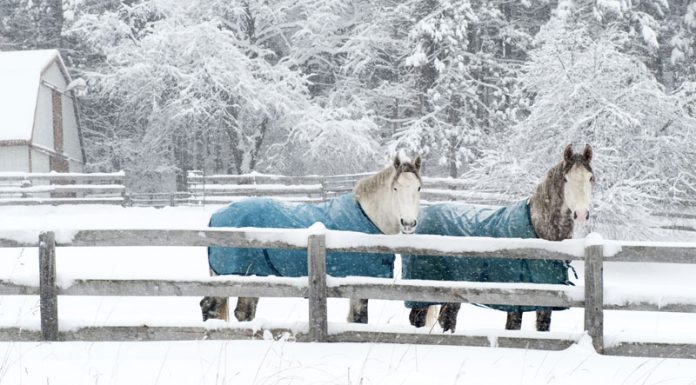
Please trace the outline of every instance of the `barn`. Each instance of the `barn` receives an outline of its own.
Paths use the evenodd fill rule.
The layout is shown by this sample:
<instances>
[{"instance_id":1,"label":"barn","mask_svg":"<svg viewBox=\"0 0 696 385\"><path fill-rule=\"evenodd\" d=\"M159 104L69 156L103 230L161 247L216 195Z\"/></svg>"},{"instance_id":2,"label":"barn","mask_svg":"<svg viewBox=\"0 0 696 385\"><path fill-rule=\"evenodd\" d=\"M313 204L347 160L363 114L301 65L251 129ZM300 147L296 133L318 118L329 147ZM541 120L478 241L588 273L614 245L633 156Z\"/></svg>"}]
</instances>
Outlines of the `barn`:
<instances>
[{"instance_id":1,"label":"barn","mask_svg":"<svg viewBox=\"0 0 696 385\"><path fill-rule=\"evenodd\" d=\"M31 51L0 51L0 172L30 172L37 173L53 171L60 172L82 172L85 161L77 106L74 91L67 88L71 83L71 79L58 50L33 50Z\"/></svg>"}]
</instances>

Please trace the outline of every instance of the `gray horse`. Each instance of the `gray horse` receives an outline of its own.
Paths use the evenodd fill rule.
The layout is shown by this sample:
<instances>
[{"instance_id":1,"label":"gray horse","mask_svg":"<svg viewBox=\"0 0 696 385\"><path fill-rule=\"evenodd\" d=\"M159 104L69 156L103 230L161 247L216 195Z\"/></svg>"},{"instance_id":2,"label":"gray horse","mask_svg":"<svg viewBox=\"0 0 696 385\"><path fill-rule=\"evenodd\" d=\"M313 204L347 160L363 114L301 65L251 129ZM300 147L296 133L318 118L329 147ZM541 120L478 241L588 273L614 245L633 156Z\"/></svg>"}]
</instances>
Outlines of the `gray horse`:
<instances>
[{"instance_id":1,"label":"gray horse","mask_svg":"<svg viewBox=\"0 0 696 385\"><path fill-rule=\"evenodd\" d=\"M352 194L348 194L315 204L291 203L264 198L253 198L233 203L213 214L210 223L210 227L306 228L316 222L321 222L329 229L378 234L414 233L420 204L421 180L420 176L421 158L412 161L402 160L397 156L390 165L375 175L363 179L358 182ZM307 262L306 251L295 250L234 248L212 247L208 249L210 272L215 275L243 275L295 277L307 276ZM361 276L393 278L394 254L344 253L327 253L327 273L334 277ZM200 303L203 320L211 318L228 319L228 299L223 297L205 297ZM234 314L239 321L251 321L255 316L258 297L239 297ZM348 322L367 323L367 299L351 299Z\"/></svg>"},{"instance_id":2,"label":"gray horse","mask_svg":"<svg viewBox=\"0 0 696 385\"><path fill-rule=\"evenodd\" d=\"M538 185L531 198L497 210L456 203L444 203L427 206L420 211L417 233L442 235L521 238L539 238L554 241L558 241L571 238L575 222L584 223L589 217L589 208L594 177L590 163L592 158L592 148L587 144L582 154L574 152L569 144L564 151L562 160L554 167L549 170L544 181ZM403 278L416 279L498 282L526 282L556 284L570 284L568 277L569 264L563 261L515 259L453 258L434 256L404 256ZM522 312L537 311L537 331L548 331L550 327L552 308L533 306L488 305L488 307L508 312L506 329L517 330L521 328ZM406 302L406 306L411 308L409 319L412 325L419 327L424 326L429 320L434 323L433 303ZM444 330L455 330L460 303L446 303L441 308L437 319Z\"/></svg>"}]
</instances>

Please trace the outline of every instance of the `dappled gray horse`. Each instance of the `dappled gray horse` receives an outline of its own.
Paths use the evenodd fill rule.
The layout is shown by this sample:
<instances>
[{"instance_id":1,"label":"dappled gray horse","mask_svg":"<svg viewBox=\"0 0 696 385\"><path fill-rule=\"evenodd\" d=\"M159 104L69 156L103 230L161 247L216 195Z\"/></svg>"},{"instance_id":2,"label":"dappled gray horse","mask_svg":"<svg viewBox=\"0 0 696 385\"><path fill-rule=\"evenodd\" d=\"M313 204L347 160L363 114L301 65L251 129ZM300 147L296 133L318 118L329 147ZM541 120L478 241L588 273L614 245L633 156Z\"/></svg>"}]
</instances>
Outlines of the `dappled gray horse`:
<instances>
[{"instance_id":1,"label":"dappled gray horse","mask_svg":"<svg viewBox=\"0 0 696 385\"><path fill-rule=\"evenodd\" d=\"M539 238L554 241L572 238L574 222L585 222L589 217L589 207L594 176L590 163L592 159L592 148L587 144L582 154L574 153L569 144L565 149L561 162L549 170L543 182L538 185L532 197L511 206L494 209L455 203L435 204L421 209L417 233L442 235L521 238ZM403 277L409 279L497 282L526 282L556 284L570 284L568 277L569 264L563 261L547 260L473 258L457 258L434 256L404 256ZM552 308L533 306L487 305L492 308L508 312L506 329L521 329L522 311L537 311L537 331L548 331L550 327ZM441 308L437 319L444 330L455 330L460 303L446 303ZM419 327L424 326L428 318L428 308L433 303L407 302L406 306L411 308L409 319L412 325Z\"/></svg>"},{"instance_id":2,"label":"dappled gray horse","mask_svg":"<svg viewBox=\"0 0 696 385\"><path fill-rule=\"evenodd\" d=\"M316 222L322 222L328 229L380 234L409 234L415 231L420 203L421 180L420 176L421 158L417 158L413 161L403 161L397 156L390 165L375 175L363 179L358 182L352 194L343 195L318 204L288 203L266 198L253 198L233 203L213 214L210 223L210 227L302 228L306 228ZM294 277L307 276L307 251L292 250L209 247L208 252L211 273L215 275L247 275ZM338 277L362 276L393 278L394 254L327 253L327 274ZM228 319L227 297L205 297L200 303L204 321L210 318ZM258 298L253 297L239 297L234 314L239 321L249 321L254 319ZM367 299L351 299L348 322L367 323Z\"/></svg>"}]
</instances>

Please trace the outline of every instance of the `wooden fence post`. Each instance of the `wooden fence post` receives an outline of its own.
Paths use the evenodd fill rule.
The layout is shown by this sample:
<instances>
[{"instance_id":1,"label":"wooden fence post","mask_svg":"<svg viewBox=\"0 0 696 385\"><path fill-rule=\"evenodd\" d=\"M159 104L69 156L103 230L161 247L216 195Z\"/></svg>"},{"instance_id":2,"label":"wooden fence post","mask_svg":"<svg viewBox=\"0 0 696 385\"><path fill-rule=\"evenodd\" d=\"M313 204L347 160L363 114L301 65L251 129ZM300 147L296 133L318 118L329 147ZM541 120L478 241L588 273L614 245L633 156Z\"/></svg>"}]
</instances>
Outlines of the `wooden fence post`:
<instances>
[{"instance_id":1,"label":"wooden fence post","mask_svg":"<svg viewBox=\"0 0 696 385\"><path fill-rule=\"evenodd\" d=\"M309 306L309 337L312 342L326 342L328 334L327 317L327 299L326 276L326 246L324 234L317 234L308 236L308 274L309 286L308 290Z\"/></svg>"},{"instance_id":2,"label":"wooden fence post","mask_svg":"<svg viewBox=\"0 0 696 385\"><path fill-rule=\"evenodd\" d=\"M47 341L56 341L58 338L58 304L56 279L55 240L54 232L49 231L40 233L39 238L40 300L41 329L43 339Z\"/></svg>"},{"instance_id":3,"label":"wooden fence post","mask_svg":"<svg viewBox=\"0 0 696 385\"><path fill-rule=\"evenodd\" d=\"M604 346L603 335L603 244L586 246L585 251L585 306L584 327L593 341L593 345L596 351L601 354Z\"/></svg>"}]
</instances>

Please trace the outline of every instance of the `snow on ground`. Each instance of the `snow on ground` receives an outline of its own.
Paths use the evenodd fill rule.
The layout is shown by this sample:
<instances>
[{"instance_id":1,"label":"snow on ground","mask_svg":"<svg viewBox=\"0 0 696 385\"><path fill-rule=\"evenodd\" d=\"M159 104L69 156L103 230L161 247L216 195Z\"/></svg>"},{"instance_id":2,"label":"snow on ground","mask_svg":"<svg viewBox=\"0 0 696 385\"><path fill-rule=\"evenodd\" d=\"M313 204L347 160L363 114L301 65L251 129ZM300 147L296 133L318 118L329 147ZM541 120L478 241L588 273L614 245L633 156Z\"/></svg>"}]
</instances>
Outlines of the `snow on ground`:
<instances>
[{"instance_id":1,"label":"snow on ground","mask_svg":"<svg viewBox=\"0 0 696 385\"><path fill-rule=\"evenodd\" d=\"M608 357L595 354L588 339L583 339L577 344L561 352L514 349L382 344L324 344L281 341L84 342L38 343L0 342L0 384L390 384L478 384L482 383L565 384L696 384L696 360ZM205 278L208 274L205 248L169 248L114 247L110 248L58 248L57 267L59 277L120 278ZM121 228L180 228L205 226L211 213L219 207L128 208L96 206L0 207L0 229ZM78 325L201 325L198 297L60 297L59 317L63 329ZM606 292L631 287L644 293L696 296L696 266L624 263L606 263L605 268ZM696 341L696 314L607 311L605 315L607 343L620 339ZM39 322L37 297L0 296L0 327L17 326L36 328ZM260 301L257 319L275 323L303 322L307 320L307 301L299 298L265 298ZM36 248L0 249L0 279L36 274L38 267ZM458 317L458 332L479 332L503 327L505 314L465 304ZM408 327L407 311L399 301L370 301L370 324ZM553 313L552 333L583 333L582 308ZM347 310L347 300L332 298L329 302L329 322L343 323ZM523 329L533 330L533 314L525 314ZM582 263L573 262L580 279L572 279L582 286Z\"/></svg>"}]
</instances>

